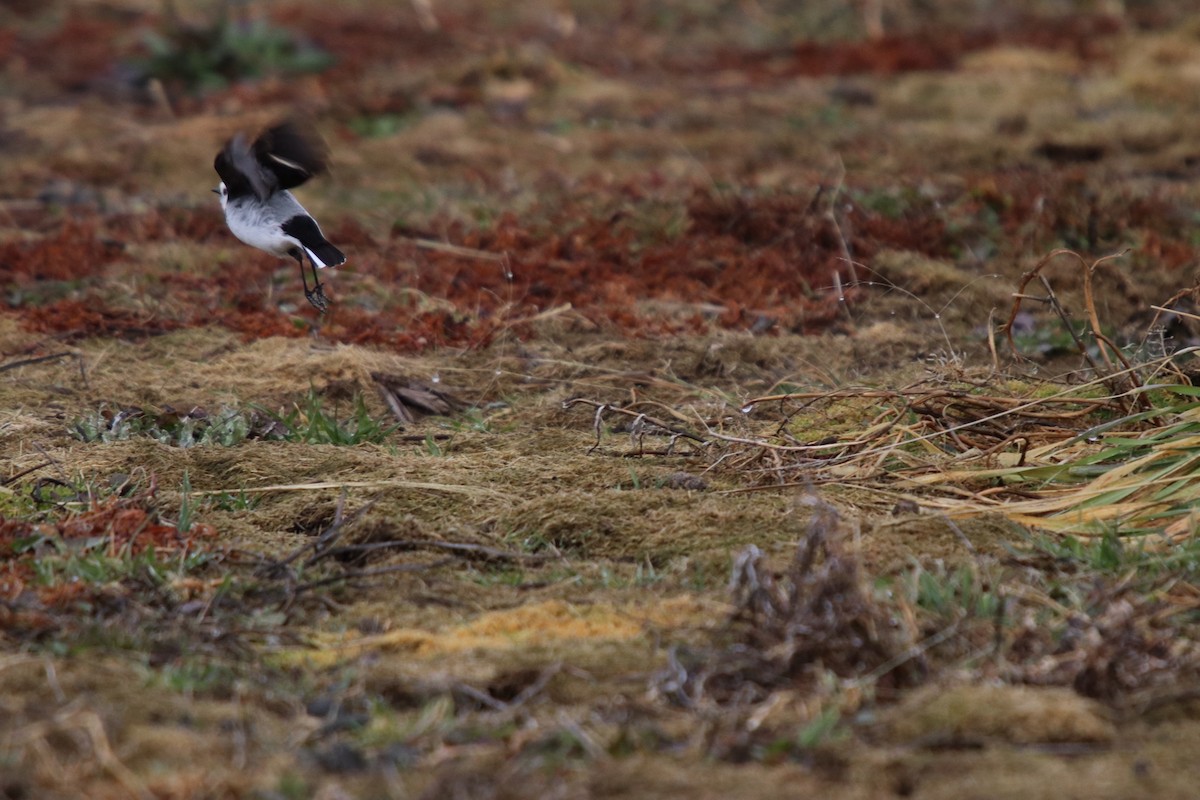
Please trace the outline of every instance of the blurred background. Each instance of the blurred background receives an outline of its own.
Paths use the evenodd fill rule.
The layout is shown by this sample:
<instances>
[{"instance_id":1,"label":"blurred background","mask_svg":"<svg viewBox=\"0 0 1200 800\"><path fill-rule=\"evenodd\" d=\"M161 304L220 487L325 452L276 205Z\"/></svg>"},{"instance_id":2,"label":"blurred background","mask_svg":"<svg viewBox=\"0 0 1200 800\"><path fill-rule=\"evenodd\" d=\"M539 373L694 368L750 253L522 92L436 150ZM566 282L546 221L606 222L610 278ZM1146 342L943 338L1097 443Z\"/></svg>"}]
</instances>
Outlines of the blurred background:
<instances>
[{"instance_id":1,"label":"blurred background","mask_svg":"<svg viewBox=\"0 0 1200 800\"><path fill-rule=\"evenodd\" d=\"M296 291L293 266L243 247L225 230L214 198L212 158L227 137L297 112L313 117L334 151L335 173L298 193L351 261L330 280L337 308L321 324L333 339L413 350L435 345L481 346L530 316L569 307L576 327L650 335L722 328L754 332L838 330L878 315L928 318L950 300L970 331L1030 262L1060 246L1094 256L1132 247L1128 280L1112 299L1119 322L1135 312L1136 301L1191 285L1197 233L1195 178L1200 155L1200 16L1176 2L1104 0L777 2L771 0L505 3L485 0L106 2L0 2L0 276L3 304L30 328L68 336L149 332L214 322L253 335L303 335L317 321ZM877 286L899 287L910 298L895 306Z\"/></svg>"}]
</instances>

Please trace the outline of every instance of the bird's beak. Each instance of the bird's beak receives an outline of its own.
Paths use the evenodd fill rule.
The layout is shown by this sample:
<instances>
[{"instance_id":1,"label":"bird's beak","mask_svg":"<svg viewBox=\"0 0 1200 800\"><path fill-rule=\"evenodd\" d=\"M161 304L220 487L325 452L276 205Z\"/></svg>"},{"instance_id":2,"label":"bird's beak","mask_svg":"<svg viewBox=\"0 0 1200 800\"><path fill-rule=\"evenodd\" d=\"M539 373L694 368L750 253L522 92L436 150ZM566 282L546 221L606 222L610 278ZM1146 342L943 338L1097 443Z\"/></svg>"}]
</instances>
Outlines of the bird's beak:
<instances>
[{"instance_id":1,"label":"bird's beak","mask_svg":"<svg viewBox=\"0 0 1200 800\"><path fill-rule=\"evenodd\" d=\"M220 190L215 188L211 190L213 193L220 194Z\"/></svg>"}]
</instances>

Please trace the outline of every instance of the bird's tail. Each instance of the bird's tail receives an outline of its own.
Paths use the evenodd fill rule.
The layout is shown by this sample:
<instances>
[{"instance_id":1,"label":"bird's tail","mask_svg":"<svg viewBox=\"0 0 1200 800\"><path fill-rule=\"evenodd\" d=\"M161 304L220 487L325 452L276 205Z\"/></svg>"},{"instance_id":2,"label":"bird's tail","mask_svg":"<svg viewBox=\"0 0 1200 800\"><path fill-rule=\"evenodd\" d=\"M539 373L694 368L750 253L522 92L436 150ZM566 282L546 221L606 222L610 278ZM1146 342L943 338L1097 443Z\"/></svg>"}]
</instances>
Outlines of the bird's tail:
<instances>
[{"instance_id":1,"label":"bird's tail","mask_svg":"<svg viewBox=\"0 0 1200 800\"><path fill-rule=\"evenodd\" d=\"M346 262L346 256L336 247L329 242L325 241L312 247L304 246L312 260L318 268L336 267Z\"/></svg>"},{"instance_id":2,"label":"bird's tail","mask_svg":"<svg viewBox=\"0 0 1200 800\"><path fill-rule=\"evenodd\" d=\"M315 221L306 214L297 214L280 225L282 231L296 240L305 250L315 265L320 268L333 267L343 264L346 260L345 255L337 248L326 240Z\"/></svg>"}]
</instances>

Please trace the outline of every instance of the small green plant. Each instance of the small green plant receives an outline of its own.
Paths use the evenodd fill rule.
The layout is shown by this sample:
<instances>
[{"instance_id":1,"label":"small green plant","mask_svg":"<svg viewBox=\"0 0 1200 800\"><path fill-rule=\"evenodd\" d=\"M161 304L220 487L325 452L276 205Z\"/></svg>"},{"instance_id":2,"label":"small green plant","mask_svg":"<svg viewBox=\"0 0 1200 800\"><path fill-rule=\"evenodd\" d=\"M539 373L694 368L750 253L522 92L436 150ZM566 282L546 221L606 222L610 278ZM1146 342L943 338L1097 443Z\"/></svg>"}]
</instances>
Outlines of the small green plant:
<instances>
[{"instance_id":1,"label":"small green plant","mask_svg":"<svg viewBox=\"0 0 1200 800\"><path fill-rule=\"evenodd\" d=\"M555 543L544 534L539 532L531 532L524 529L520 529L511 532L503 537L503 541L507 546L515 548L521 552L533 554L555 549Z\"/></svg>"},{"instance_id":2,"label":"small green plant","mask_svg":"<svg viewBox=\"0 0 1200 800\"><path fill-rule=\"evenodd\" d=\"M516 568L505 568L476 572L471 575L471 580L478 585L486 587L495 586L521 587L525 581L525 571L517 566Z\"/></svg>"},{"instance_id":3,"label":"small green plant","mask_svg":"<svg viewBox=\"0 0 1200 800\"><path fill-rule=\"evenodd\" d=\"M233 446L249 438L265 437L269 433L254 412L226 407L212 415L197 407L183 414L170 409L157 412L137 407L127 407L116 410L108 404L102 404L96 412L75 420L69 428L72 435L84 442L109 442L122 441L137 437L150 437L170 446L187 447L212 444Z\"/></svg>"},{"instance_id":4,"label":"small green plant","mask_svg":"<svg viewBox=\"0 0 1200 800\"><path fill-rule=\"evenodd\" d=\"M376 115L365 115L353 118L348 123L349 127L358 135L365 138L377 138L390 136L411 125L419 116L412 113L383 113Z\"/></svg>"},{"instance_id":5,"label":"small green plant","mask_svg":"<svg viewBox=\"0 0 1200 800\"><path fill-rule=\"evenodd\" d=\"M437 442L436 438L431 434L427 434L425 438L425 447L428 454L435 457L439 457L444 455L444 450Z\"/></svg>"},{"instance_id":6,"label":"small green plant","mask_svg":"<svg viewBox=\"0 0 1200 800\"><path fill-rule=\"evenodd\" d=\"M864 209L892 219L901 219L915 209L924 209L929 207L930 201L919 194L917 190L905 187L888 187L874 190L850 193L852 197Z\"/></svg>"},{"instance_id":7,"label":"small green plant","mask_svg":"<svg viewBox=\"0 0 1200 800\"><path fill-rule=\"evenodd\" d=\"M641 478L634 468L630 467L628 469L630 480L629 485L619 481L616 486L617 491L639 490L643 488Z\"/></svg>"},{"instance_id":8,"label":"small green plant","mask_svg":"<svg viewBox=\"0 0 1200 800\"><path fill-rule=\"evenodd\" d=\"M688 590L701 593L711 591L716 587L725 585L727 578L726 571L714 563L707 563L702 562L689 564L682 578L682 587Z\"/></svg>"},{"instance_id":9,"label":"small green plant","mask_svg":"<svg viewBox=\"0 0 1200 800\"><path fill-rule=\"evenodd\" d=\"M286 771L280 777L277 784L277 794L286 800L304 800L313 796L313 791L305 778L291 771Z\"/></svg>"},{"instance_id":10,"label":"small green plant","mask_svg":"<svg viewBox=\"0 0 1200 800\"><path fill-rule=\"evenodd\" d=\"M210 507L223 511L235 511L252 510L258 507L262 496L249 494L243 489L236 493L226 492L211 496L207 502Z\"/></svg>"},{"instance_id":11,"label":"small green plant","mask_svg":"<svg viewBox=\"0 0 1200 800\"><path fill-rule=\"evenodd\" d=\"M761 752L760 761L774 762L787 758L795 758L844 738L848 734L842 724L842 716L840 710L835 705L826 708L790 735L781 737L769 743Z\"/></svg>"},{"instance_id":12,"label":"small green plant","mask_svg":"<svg viewBox=\"0 0 1200 800\"><path fill-rule=\"evenodd\" d=\"M199 693L226 693L231 689L237 675L231 667L217 663L205 658L191 657L168 664L150 678L150 682L189 696Z\"/></svg>"},{"instance_id":13,"label":"small green plant","mask_svg":"<svg viewBox=\"0 0 1200 800\"><path fill-rule=\"evenodd\" d=\"M588 741L583 738L583 734L579 729L561 728L548 732L525 747L521 753L521 757L534 759L544 768L559 767L569 763L587 759L591 753Z\"/></svg>"},{"instance_id":14,"label":"small green plant","mask_svg":"<svg viewBox=\"0 0 1200 800\"><path fill-rule=\"evenodd\" d=\"M346 420L339 419L335 410L326 410L323 397L311 386L306 396L288 411L279 415L264 412L275 421L279 429L278 434L285 441L312 444L356 445L363 443L380 443L400 425L385 425L371 417L361 394L354 394L352 415Z\"/></svg>"},{"instance_id":15,"label":"small green plant","mask_svg":"<svg viewBox=\"0 0 1200 800\"><path fill-rule=\"evenodd\" d=\"M105 584L132 578L149 580L153 585L162 585L175 576L194 572L211 560L211 554L203 551L192 552L179 558L160 555L154 547L149 546L137 553L130 553L126 548L110 554L107 539L90 539L79 545L68 545L59 540L43 540L36 543L43 549L34 563L35 576L40 584L50 586L68 583Z\"/></svg>"},{"instance_id":16,"label":"small green plant","mask_svg":"<svg viewBox=\"0 0 1200 800\"><path fill-rule=\"evenodd\" d=\"M1033 326L1013 332L1013 341L1018 351L1025 354L1046 357L1078 352L1077 342L1086 342L1089 354L1096 358L1099 354L1098 346L1091 342L1090 327L1086 321L1072 321L1070 330L1066 330L1061 323Z\"/></svg>"},{"instance_id":17,"label":"small green plant","mask_svg":"<svg viewBox=\"0 0 1200 800\"><path fill-rule=\"evenodd\" d=\"M190 473L185 469L182 480L181 495L181 502L177 525L178 532L186 534L190 529L192 525L194 513L194 502L191 494Z\"/></svg>"},{"instance_id":18,"label":"small green plant","mask_svg":"<svg viewBox=\"0 0 1200 800\"><path fill-rule=\"evenodd\" d=\"M108 480L77 474L65 479L46 479L35 481L28 492L14 492L10 495L0 495L11 501L0 505L0 512L11 518L31 518L49 515L53 516L65 509L83 508L108 499L124 491L136 488L128 476L121 474L112 475Z\"/></svg>"},{"instance_id":19,"label":"small green plant","mask_svg":"<svg viewBox=\"0 0 1200 800\"><path fill-rule=\"evenodd\" d=\"M626 565L619 569L615 569L605 566L601 567L598 584L605 589L643 588L655 585L663 581L667 577L657 570L648 559L637 564L631 574Z\"/></svg>"},{"instance_id":20,"label":"small green plant","mask_svg":"<svg viewBox=\"0 0 1200 800\"><path fill-rule=\"evenodd\" d=\"M379 443L400 426L383 424L371 417L361 394L356 394L352 401L353 408L349 419L340 420L335 410L326 409L324 398L311 386L303 399L294 403L290 409L275 414L255 405L248 408L224 407L218 412L210 413L199 407L181 413L168 408L161 411L133 407L119 408L103 403L96 412L73 421L69 430L77 438L85 442L116 442L138 437L148 437L169 445L184 448L203 445L233 446L249 439L258 439L319 444L353 445L365 442Z\"/></svg>"},{"instance_id":21,"label":"small green plant","mask_svg":"<svg viewBox=\"0 0 1200 800\"><path fill-rule=\"evenodd\" d=\"M172 4L166 3L162 29L144 31L142 38L149 55L141 65L145 76L180 85L193 92L220 89L236 81L273 74L282 75L321 71L332 63L332 57L287 30L276 26L261 17L247 21L230 19L231 0L221 3L215 16L198 25L183 22L174 12Z\"/></svg>"},{"instance_id":22,"label":"small green plant","mask_svg":"<svg viewBox=\"0 0 1200 800\"><path fill-rule=\"evenodd\" d=\"M837 738L842 733L840 729L841 715L839 708L831 705L802 727L797 733L796 744L803 749L813 749Z\"/></svg>"},{"instance_id":23,"label":"small green plant","mask_svg":"<svg viewBox=\"0 0 1200 800\"><path fill-rule=\"evenodd\" d=\"M1003 599L974 569L967 567L929 569L918 567L913 570L910 578L912 582L911 593L918 606L939 615L953 617L964 612L977 617L990 617L998 611Z\"/></svg>"},{"instance_id":24,"label":"small green plant","mask_svg":"<svg viewBox=\"0 0 1200 800\"><path fill-rule=\"evenodd\" d=\"M1052 558L1060 570L1065 572L1080 571L1108 576L1122 576L1134 574L1141 578L1153 580L1165 575L1176 574L1192 578L1200 572L1200 540L1190 537L1181 541L1174 541L1165 547L1152 547L1152 535L1122 536L1118 530L1109 530L1095 537L1032 535L1028 538L1028 550Z\"/></svg>"},{"instance_id":25,"label":"small green plant","mask_svg":"<svg viewBox=\"0 0 1200 800\"><path fill-rule=\"evenodd\" d=\"M458 416L446 418L444 422L444 427L456 433L467 431L479 433L487 433L492 432L491 423L483 414L482 410L477 407L471 407Z\"/></svg>"}]
</instances>

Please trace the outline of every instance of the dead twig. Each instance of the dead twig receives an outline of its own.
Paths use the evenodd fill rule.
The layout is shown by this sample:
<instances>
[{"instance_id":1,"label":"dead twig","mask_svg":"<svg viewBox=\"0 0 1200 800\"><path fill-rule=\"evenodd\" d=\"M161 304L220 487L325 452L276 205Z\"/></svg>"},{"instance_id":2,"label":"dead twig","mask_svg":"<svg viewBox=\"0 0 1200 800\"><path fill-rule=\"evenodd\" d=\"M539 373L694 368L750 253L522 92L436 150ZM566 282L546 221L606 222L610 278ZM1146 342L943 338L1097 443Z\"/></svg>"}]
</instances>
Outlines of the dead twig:
<instances>
[{"instance_id":1,"label":"dead twig","mask_svg":"<svg viewBox=\"0 0 1200 800\"><path fill-rule=\"evenodd\" d=\"M563 670L563 663L555 662L539 672L536 678L509 701L498 700L488 692L464 683L458 683L454 689L493 711L500 712L511 712L517 710L541 693L553 678Z\"/></svg>"},{"instance_id":2,"label":"dead twig","mask_svg":"<svg viewBox=\"0 0 1200 800\"><path fill-rule=\"evenodd\" d=\"M67 357L81 358L79 354L71 351L64 351L62 352L36 357L24 359L4 364L0 364L0 373L26 366L52 361Z\"/></svg>"},{"instance_id":3,"label":"dead twig","mask_svg":"<svg viewBox=\"0 0 1200 800\"><path fill-rule=\"evenodd\" d=\"M423 540L391 540L387 541L345 545L322 551L320 557L336 557L357 553L366 553L389 549L402 550L437 549L450 551L485 561L508 561L537 562L550 560L552 556L541 554L529 554L514 552L472 543Z\"/></svg>"},{"instance_id":4,"label":"dead twig","mask_svg":"<svg viewBox=\"0 0 1200 800\"><path fill-rule=\"evenodd\" d=\"M312 541L307 542L293 551L282 559L270 561L256 571L260 576L269 576L280 573L283 568L296 561L307 552L312 551L315 555L304 563L306 567L322 557L322 550L341 535L346 525L359 521L374 505L376 501L372 500L363 505L348 521L343 514L346 496L344 491L339 499L331 525Z\"/></svg>"},{"instance_id":5,"label":"dead twig","mask_svg":"<svg viewBox=\"0 0 1200 800\"><path fill-rule=\"evenodd\" d=\"M426 238L405 236L412 243L419 248L441 252L451 255L471 259L501 262L506 261L508 255L489 252L474 248L466 247Z\"/></svg>"},{"instance_id":6,"label":"dead twig","mask_svg":"<svg viewBox=\"0 0 1200 800\"><path fill-rule=\"evenodd\" d=\"M103 719L94 711L80 707L80 703L76 700L54 715L52 719L33 723L14 731L0 741L7 748L22 750L29 748L53 763L57 762L47 744L47 740L56 735L78 732L84 734L76 740L86 742L99 765L118 782L129 796L139 798L152 798L152 794L137 775L118 758L113 749L106 731ZM61 774L61 764L57 764L56 773Z\"/></svg>"},{"instance_id":7,"label":"dead twig","mask_svg":"<svg viewBox=\"0 0 1200 800\"><path fill-rule=\"evenodd\" d=\"M333 489L367 488L376 489L402 489L436 491L451 493L500 497L502 493L486 487L403 480L386 479L366 481L320 481L308 483L286 484L277 484L253 487L235 487L231 488L193 491L193 495L198 497L240 493L251 494L281 492L319 491Z\"/></svg>"},{"instance_id":8,"label":"dead twig","mask_svg":"<svg viewBox=\"0 0 1200 800\"><path fill-rule=\"evenodd\" d=\"M9 484L27 475L42 469L48 466L54 465L55 461L45 461L6 478L0 479L0 486Z\"/></svg>"},{"instance_id":9,"label":"dead twig","mask_svg":"<svg viewBox=\"0 0 1200 800\"><path fill-rule=\"evenodd\" d=\"M630 427L631 434L636 435L645 431L647 425L657 427L678 437L687 439L702 445L710 444L707 439L679 426L668 423L656 417L652 417L644 413L619 406L600 402L584 398L574 398L563 402L563 408L568 410L578 404L587 405L595 409L593 425L596 435L596 442L588 451L589 455L601 445L603 418L604 414L610 412L632 418L634 422Z\"/></svg>"},{"instance_id":10,"label":"dead twig","mask_svg":"<svg viewBox=\"0 0 1200 800\"><path fill-rule=\"evenodd\" d=\"M343 574L329 577L298 585L292 590L295 595L338 583L358 580L390 574L410 572L418 572L436 569L454 563L457 559L450 557L431 562L418 564L409 564L393 565L369 569L350 571Z\"/></svg>"},{"instance_id":11,"label":"dead twig","mask_svg":"<svg viewBox=\"0 0 1200 800\"><path fill-rule=\"evenodd\" d=\"M1102 265L1126 254L1129 249L1094 260L1089 264L1079 253L1068 249L1056 249L1042 258L1032 269L1024 274L1017 290L1013 295L1013 303L1008 320L1004 326L1010 349L1015 355L1019 355L1013 336L1013 327L1023 300L1032 300L1047 303L1059 318L1081 356L1095 373L1102 378L1116 397L1130 397L1124 411L1149 410L1149 399L1138 390L1142 385L1135 368L1111 339L1103 331L1095 301L1093 282L1095 271ZM1059 301L1042 270L1054 259L1064 255L1073 257L1080 265L1083 275L1084 304L1087 315L1088 333L1096 344L1096 350L1102 366L1076 330L1066 309ZM1046 292L1045 297L1035 297L1026 293L1026 286L1036 278ZM1120 362L1119 368L1113 359Z\"/></svg>"},{"instance_id":12,"label":"dead twig","mask_svg":"<svg viewBox=\"0 0 1200 800\"><path fill-rule=\"evenodd\" d=\"M378 392L399 423L403 425L410 424L425 416L450 416L463 410L468 404L447 391L401 375L386 374L381 372L371 372L371 376Z\"/></svg>"}]
</instances>

